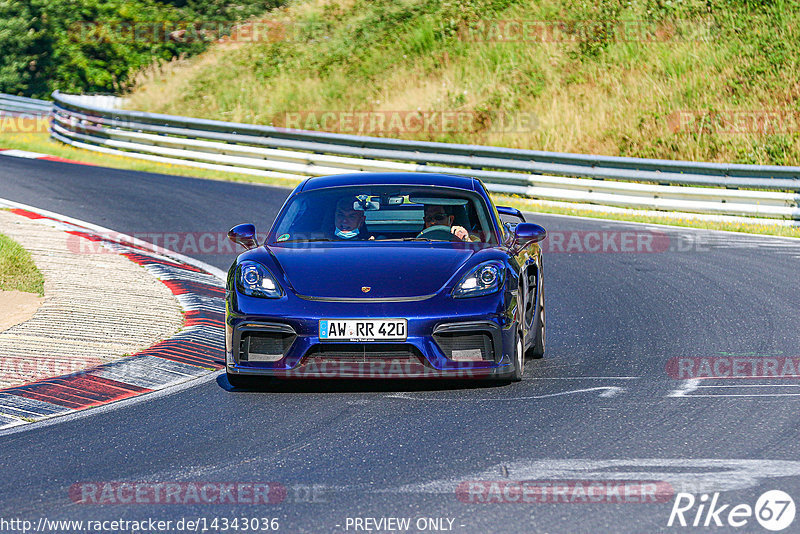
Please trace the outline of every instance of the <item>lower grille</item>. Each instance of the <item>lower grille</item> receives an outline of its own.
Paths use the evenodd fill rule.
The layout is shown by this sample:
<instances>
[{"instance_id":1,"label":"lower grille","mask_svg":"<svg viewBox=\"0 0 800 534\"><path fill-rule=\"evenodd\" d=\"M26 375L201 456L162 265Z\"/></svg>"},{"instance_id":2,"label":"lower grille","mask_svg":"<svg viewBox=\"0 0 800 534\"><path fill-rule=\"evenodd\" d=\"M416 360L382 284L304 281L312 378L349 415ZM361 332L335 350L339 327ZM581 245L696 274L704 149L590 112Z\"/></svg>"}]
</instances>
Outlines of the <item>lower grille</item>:
<instances>
[{"instance_id":1,"label":"lower grille","mask_svg":"<svg viewBox=\"0 0 800 534\"><path fill-rule=\"evenodd\" d=\"M286 332L245 332L241 338L240 351L240 360L252 362L272 362L277 361L285 356L295 339L297 335Z\"/></svg>"},{"instance_id":2,"label":"lower grille","mask_svg":"<svg viewBox=\"0 0 800 534\"><path fill-rule=\"evenodd\" d=\"M400 344L341 344L318 344L308 352L307 357L312 358L340 361L361 362L379 360L420 361L419 353L413 346Z\"/></svg>"},{"instance_id":3,"label":"lower grille","mask_svg":"<svg viewBox=\"0 0 800 534\"><path fill-rule=\"evenodd\" d=\"M488 332L441 332L434 334L434 338L437 343L447 358L456 361L484 361L489 360L494 361L495 357L492 339Z\"/></svg>"}]
</instances>

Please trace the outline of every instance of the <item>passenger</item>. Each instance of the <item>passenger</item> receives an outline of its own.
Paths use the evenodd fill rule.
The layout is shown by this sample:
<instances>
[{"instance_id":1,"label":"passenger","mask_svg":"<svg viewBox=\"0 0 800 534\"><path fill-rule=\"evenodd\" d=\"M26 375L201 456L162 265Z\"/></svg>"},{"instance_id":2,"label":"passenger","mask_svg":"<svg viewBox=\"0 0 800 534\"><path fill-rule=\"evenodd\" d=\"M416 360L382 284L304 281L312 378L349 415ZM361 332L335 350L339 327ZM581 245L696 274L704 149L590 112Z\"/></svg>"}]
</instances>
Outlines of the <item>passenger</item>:
<instances>
[{"instance_id":1,"label":"passenger","mask_svg":"<svg viewBox=\"0 0 800 534\"><path fill-rule=\"evenodd\" d=\"M334 221L335 223L335 236L340 239L347 240L367 239L364 226L365 220L365 215L364 211L354 209L355 197L350 196L342 198L337 202Z\"/></svg>"}]
</instances>

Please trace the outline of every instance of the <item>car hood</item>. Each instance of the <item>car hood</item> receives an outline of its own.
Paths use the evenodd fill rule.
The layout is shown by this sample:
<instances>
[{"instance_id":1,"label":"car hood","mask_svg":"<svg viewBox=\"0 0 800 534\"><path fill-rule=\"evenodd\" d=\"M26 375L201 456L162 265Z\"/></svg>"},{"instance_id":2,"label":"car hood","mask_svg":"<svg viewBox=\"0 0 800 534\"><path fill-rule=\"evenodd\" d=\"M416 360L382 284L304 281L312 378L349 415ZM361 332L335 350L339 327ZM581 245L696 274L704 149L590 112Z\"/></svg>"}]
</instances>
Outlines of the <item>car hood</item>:
<instances>
[{"instance_id":1,"label":"car hood","mask_svg":"<svg viewBox=\"0 0 800 534\"><path fill-rule=\"evenodd\" d=\"M270 249L292 287L301 296L324 298L405 298L425 296L438 292L453 275L475 252L470 246L460 246L416 244L412 246L379 244L369 245L352 245L340 244L334 247L312 247L300 249L291 247L271 247Z\"/></svg>"}]
</instances>

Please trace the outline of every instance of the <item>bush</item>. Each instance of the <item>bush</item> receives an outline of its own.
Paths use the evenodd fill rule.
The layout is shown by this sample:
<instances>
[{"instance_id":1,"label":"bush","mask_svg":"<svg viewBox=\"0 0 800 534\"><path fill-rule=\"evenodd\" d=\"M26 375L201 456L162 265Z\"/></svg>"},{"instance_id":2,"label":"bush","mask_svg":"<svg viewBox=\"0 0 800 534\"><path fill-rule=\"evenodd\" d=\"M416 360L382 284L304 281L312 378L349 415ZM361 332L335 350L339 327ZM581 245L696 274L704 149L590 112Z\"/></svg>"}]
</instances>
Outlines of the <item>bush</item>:
<instances>
[{"instance_id":1,"label":"bush","mask_svg":"<svg viewBox=\"0 0 800 534\"><path fill-rule=\"evenodd\" d=\"M169 35L169 29L186 27L185 22L232 22L267 10L280 4L282 0L247 1L241 4L231 4L222 0L177 0L167 3L160 3L154 0L61 0L54 2L43 0L0 0L0 92L46 99L54 89L75 93L120 92L126 88L135 72L155 61L166 61L178 56L195 54L205 49L206 39L181 39ZM135 39L131 27L146 28L147 32Z\"/></svg>"}]
</instances>

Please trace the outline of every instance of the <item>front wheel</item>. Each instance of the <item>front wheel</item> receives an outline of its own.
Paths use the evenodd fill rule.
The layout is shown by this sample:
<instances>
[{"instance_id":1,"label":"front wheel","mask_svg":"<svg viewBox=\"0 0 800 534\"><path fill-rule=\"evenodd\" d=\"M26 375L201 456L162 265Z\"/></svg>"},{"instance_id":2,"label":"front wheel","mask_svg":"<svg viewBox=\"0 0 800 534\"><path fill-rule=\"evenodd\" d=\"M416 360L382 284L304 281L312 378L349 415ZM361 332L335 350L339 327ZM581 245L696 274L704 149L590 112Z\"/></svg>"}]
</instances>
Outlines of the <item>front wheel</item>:
<instances>
[{"instance_id":1,"label":"front wheel","mask_svg":"<svg viewBox=\"0 0 800 534\"><path fill-rule=\"evenodd\" d=\"M543 358L545 351L546 325L545 314L544 292L543 281L541 281L538 303L538 318L537 316L538 327L536 331L534 342L528 350L528 357L535 359Z\"/></svg>"}]
</instances>

